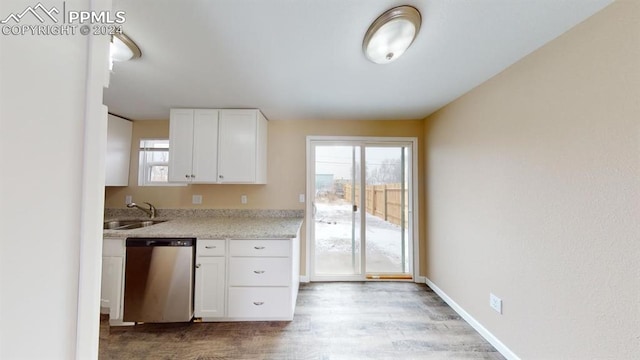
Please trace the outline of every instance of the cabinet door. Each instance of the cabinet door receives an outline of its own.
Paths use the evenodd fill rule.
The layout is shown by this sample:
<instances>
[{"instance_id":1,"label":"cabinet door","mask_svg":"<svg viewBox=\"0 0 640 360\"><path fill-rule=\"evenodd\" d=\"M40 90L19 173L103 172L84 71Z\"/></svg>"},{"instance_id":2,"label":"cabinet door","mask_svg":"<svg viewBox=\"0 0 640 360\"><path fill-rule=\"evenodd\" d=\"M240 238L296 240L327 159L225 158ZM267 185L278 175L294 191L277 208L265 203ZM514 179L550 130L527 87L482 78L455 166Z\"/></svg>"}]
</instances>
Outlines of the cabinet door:
<instances>
[{"instance_id":1,"label":"cabinet door","mask_svg":"<svg viewBox=\"0 0 640 360\"><path fill-rule=\"evenodd\" d=\"M194 316L204 318L224 317L225 285L225 257L196 257L196 268L194 309Z\"/></svg>"},{"instance_id":2,"label":"cabinet door","mask_svg":"<svg viewBox=\"0 0 640 360\"><path fill-rule=\"evenodd\" d=\"M251 183L256 182L256 173L257 121L257 110L221 110L219 120L219 145L218 164L219 182L224 183Z\"/></svg>"},{"instance_id":3,"label":"cabinet door","mask_svg":"<svg viewBox=\"0 0 640 360\"><path fill-rule=\"evenodd\" d=\"M192 173L193 142L194 124L194 109L171 109L170 114L170 138L169 161L169 172L168 176L169 182L190 182Z\"/></svg>"},{"instance_id":4,"label":"cabinet door","mask_svg":"<svg viewBox=\"0 0 640 360\"><path fill-rule=\"evenodd\" d=\"M110 320L118 320L122 318L121 311L122 290L123 268L123 256L104 256L102 262L102 272L101 295L101 306L109 308Z\"/></svg>"},{"instance_id":5,"label":"cabinet door","mask_svg":"<svg viewBox=\"0 0 640 360\"><path fill-rule=\"evenodd\" d=\"M191 180L195 183L200 182L212 183L217 181L218 133L218 110L196 109L194 113L193 146L192 172L193 176Z\"/></svg>"},{"instance_id":6,"label":"cabinet door","mask_svg":"<svg viewBox=\"0 0 640 360\"><path fill-rule=\"evenodd\" d=\"M128 186L129 176L129 172L132 132L132 122L112 115L108 115L107 145L106 158L106 173L105 186Z\"/></svg>"}]
</instances>

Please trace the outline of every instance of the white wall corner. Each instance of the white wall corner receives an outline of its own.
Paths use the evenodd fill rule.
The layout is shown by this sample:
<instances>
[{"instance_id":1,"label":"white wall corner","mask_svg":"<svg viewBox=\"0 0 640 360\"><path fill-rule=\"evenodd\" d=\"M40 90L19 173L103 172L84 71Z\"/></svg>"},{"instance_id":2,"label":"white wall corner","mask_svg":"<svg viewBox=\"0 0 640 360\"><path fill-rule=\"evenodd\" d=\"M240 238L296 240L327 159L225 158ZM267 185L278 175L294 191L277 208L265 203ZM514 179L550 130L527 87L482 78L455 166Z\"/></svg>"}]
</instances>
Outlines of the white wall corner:
<instances>
[{"instance_id":1,"label":"white wall corner","mask_svg":"<svg viewBox=\"0 0 640 360\"><path fill-rule=\"evenodd\" d=\"M520 358L496 337L452 299L431 281L425 277L425 283L455 311L468 323L484 338L492 345L496 348L496 350L506 358L510 360L520 360Z\"/></svg>"},{"instance_id":2,"label":"white wall corner","mask_svg":"<svg viewBox=\"0 0 640 360\"><path fill-rule=\"evenodd\" d=\"M88 40L87 55L87 67L85 83L84 133L83 145L82 190L80 228L81 226L80 241L78 286L75 359L89 359L98 358L99 342L99 331L101 307L102 239L102 225L104 204L106 151L107 141L107 108L103 103L103 88L108 85L110 72L108 68L109 48L109 38L104 36L89 36ZM86 10L97 11L110 11L112 7L112 0L91 0L85 2Z\"/></svg>"}]
</instances>

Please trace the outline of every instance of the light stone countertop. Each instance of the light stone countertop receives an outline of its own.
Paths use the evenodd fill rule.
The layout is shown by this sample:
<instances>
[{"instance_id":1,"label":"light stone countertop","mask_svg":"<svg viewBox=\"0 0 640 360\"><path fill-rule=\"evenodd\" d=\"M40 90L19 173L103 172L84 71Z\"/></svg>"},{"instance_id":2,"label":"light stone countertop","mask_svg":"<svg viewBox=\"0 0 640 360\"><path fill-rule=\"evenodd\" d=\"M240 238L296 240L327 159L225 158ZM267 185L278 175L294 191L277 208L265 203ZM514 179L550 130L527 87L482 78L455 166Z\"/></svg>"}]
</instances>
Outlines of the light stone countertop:
<instances>
[{"instance_id":1,"label":"light stone countertop","mask_svg":"<svg viewBox=\"0 0 640 360\"><path fill-rule=\"evenodd\" d=\"M235 216L224 217L212 216L190 216L171 219L158 216L157 220L167 220L166 222L131 230L103 230L103 238L151 237L193 237L201 239L274 239L295 238L303 222L303 217L257 217ZM125 217L117 217L122 219Z\"/></svg>"}]
</instances>

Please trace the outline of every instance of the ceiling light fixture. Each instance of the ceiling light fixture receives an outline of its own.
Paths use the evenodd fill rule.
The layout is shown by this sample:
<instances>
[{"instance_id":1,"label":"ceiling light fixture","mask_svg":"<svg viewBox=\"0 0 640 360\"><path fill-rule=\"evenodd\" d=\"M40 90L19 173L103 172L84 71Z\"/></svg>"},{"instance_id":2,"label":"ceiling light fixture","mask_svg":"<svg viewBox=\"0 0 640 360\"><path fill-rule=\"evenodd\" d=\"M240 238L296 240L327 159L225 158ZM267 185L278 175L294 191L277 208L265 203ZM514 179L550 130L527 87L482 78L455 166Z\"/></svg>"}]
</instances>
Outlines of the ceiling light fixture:
<instances>
[{"instance_id":1,"label":"ceiling light fixture","mask_svg":"<svg viewBox=\"0 0 640 360\"><path fill-rule=\"evenodd\" d=\"M363 51L366 57L371 61L378 64L386 64L395 60L403 54L410 46L419 32L421 25L421 16L419 11L415 7L405 5L393 8L385 12L374 21L366 32L363 43Z\"/></svg>"},{"instance_id":2,"label":"ceiling light fixture","mask_svg":"<svg viewBox=\"0 0 640 360\"><path fill-rule=\"evenodd\" d=\"M141 56L141 49L137 46L133 40L123 33L116 33L112 36L110 46L110 70L112 69L114 61L126 61L142 57Z\"/></svg>"}]
</instances>

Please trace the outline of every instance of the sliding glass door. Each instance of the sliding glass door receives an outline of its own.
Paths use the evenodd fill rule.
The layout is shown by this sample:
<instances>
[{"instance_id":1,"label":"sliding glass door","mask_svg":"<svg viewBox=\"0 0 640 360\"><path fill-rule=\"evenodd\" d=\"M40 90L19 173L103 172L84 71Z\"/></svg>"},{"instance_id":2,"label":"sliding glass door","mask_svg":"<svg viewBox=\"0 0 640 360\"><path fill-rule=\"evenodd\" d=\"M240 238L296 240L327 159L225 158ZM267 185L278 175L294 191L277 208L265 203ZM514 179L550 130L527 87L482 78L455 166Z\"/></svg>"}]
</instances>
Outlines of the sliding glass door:
<instances>
[{"instance_id":1,"label":"sliding glass door","mask_svg":"<svg viewBox=\"0 0 640 360\"><path fill-rule=\"evenodd\" d=\"M384 142L318 140L310 142L309 153L310 169L308 189L310 189L311 215L309 219L311 239L311 281L383 279L412 279L412 220L410 215L412 207L411 161L412 143Z\"/></svg>"},{"instance_id":2,"label":"sliding glass door","mask_svg":"<svg viewBox=\"0 0 640 360\"><path fill-rule=\"evenodd\" d=\"M349 190L356 188L360 181L360 166L361 150L360 146L338 145L317 145L315 149L315 173L313 179L314 184L313 205L315 237L314 247L315 253L315 274L323 276L356 276L362 274L361 257L361 222L359 198L356 191Z\"/></svg>"},{"instance_id":3,"label":"sliding glass door","mask_svg":"<svg viewBox=\"0 0 640 360\"><path fill-rule=\"evenodd\" d=\"M408 234L409 222L408 211L409 207L408 180L408 146L366 146L365 151L366 176L365 180L366 218L365 228L366 234L366 271L369 276L375 278L401 277L406 278L409 271L409 247Z\"/></svg>"}]
</instances>

